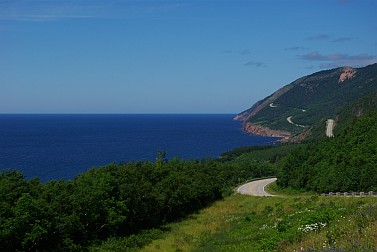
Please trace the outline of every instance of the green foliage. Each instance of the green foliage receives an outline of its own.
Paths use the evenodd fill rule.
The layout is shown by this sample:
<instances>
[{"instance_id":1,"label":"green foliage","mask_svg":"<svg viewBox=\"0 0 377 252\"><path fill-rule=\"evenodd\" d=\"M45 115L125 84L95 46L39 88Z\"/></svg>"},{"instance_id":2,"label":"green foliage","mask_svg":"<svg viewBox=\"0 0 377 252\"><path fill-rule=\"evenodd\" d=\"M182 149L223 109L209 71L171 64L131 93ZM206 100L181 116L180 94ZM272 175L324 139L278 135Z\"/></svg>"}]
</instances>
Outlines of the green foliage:
<instances>
[{"instance_id":1,"label":"green foliage","mask_svg":"<svg viewBox=\"0 0 377 252\"><path fill-rule=\"evenodd\" d=\"M354 122L333 138L323 140L318 143L314 143L293 151L279 163L280 173L278 177L278 184L283 187L291 187L297 189L302 189L320 192L372 191L377 189L376 183L377 179L377 114L356 118Z\"/></svg>"},{"instance_id":2,"label":"green foliage","mask_svg":"<svg viewBox=\"0 0 377 252\"><path fill-rule=\"evenodd\" d=\"M372 237L359 237L354 240L349 240L360 230L360 234L367 232L373 233L375 229L371 229L377 218L377 211L372 207L377 205L375 199L370 198L361 202L355 198L346 199L342 198L333 199L315 196L299 196L284 198L256 198L246 197L238 200L239 208L232 211L231 216L225 216L212 220L216 223L227 219L227 228L222 228L212 235L194 234L195 240L200 241L191 245L194 249L189 251L295 251L321 251L373 251L376 245L376 239ZM229 207L230 203L224 203L224 208Z\"/></svg>"},{"instance_id":3,"label":"green foliage","mask_svg":"<svg viewBox=\"0 0 377 252\"><path fill-rule=\"evenodd\" d=\"M137 249L142 247L148 244L152 241L161 237L164 231L157 229L149 229L151 230L146 230L139 233L131 235L127 237L123 237L119 238L113 237L109 238L100 245L95 245L89 248L89 251L94 252L106 252L110 251L115 252L120 251L118 252L131 251L137 251Z\"/></svg>"},{"instance_id":4,"label":"green foliage","mask_svg":"<svg viewBox=\"0 0 377 252\"><path fill-rule=\"evenodd\" d=\"M365 116L369 116L377 111L377 91L375 91L362 98L351 103L350 103L341 110L338 115L337 122L337 127L334 129L336 133L340 132L351 125L355 120L355 117L358 117L363 115Z\"/></svg>"},{"instance_id":5,"label":"green foliage","mask_svg":"<svg viewBox=\"0 0 377 252\"><path fill-rule=\"evenodd\" d=\"M291 152L293 150L298 148L304 145L296 144L277 144L270 146L260 146L242 147L226 153L221 156L220 159L221 160L237 162L248 161L252 160L257 161L266 161L272 164L276 163Z\"/></svg>"},{"instance_id":6,"label":"green foliage","mask_svg":"<svg viewBox=\"0 0 377 252\"><path fill-rule=\"evenodd\" d=\"M357 72L355 76L340 83L338 82L340 74L344 71L340 68L318 72L308 76L303 77L286 86L283 91L279 90L273 95L275 98L271 101L277 107L271 107L267 105L261 109L255 110L258 106L254 106L243 114L244 119L249 114L253 112L256 114L251 117L250 122L278 130L286 130L295 134L311 129L314 125L314 132L317 133L316 128L323 126L323 122L329 118L335 118L341 109L349 103L366 96L371 93L377 91L377 64L373 64L365 67L356 69ZM296 124L303 125L306 127L300 127L289 123L286 118L292 115L292 121ZM324 129L320 134L324 136ZM260 100L256 105L261 104Z\"/></svg>"},{"instance_id":7,"label":"green foliage","mask_svg":"<svg viewBox=\"0 0 377 252\"><path fill-rule=\"evenodd\" d=\"M220 160L224 162L233 160L237 158L246 153L251 154L249 153L256 152L260 153L261 150L268 150L274 147L270 145L266 145L268 146L244 146L236 148L230 151L224 153L220 156Z\"/></svg>"},{"instance_id":8,"label":"green foliage","mask_svg":"<svg viewBox=\"0 0 377 252\"><path fill-rule=\"evenodd\" d=\"M116 248L122 244L143 244L150 240L146 230L152 229L181 218L200 209L230 193L230 189L240 182L255 177L270 176L275 173L274 167L267 161L245 160L234 162L227 162L209 159L200 160L184 161L177 158L167 161L164 152L158 152L156 163L146 162L135 162L109 165L88 171L79 175L71 181L50 181L44 184L36 179L27 181L22 174L16 171L3 171L0 176L0 251L30 250L47 251L56 250L79 251L86 250L91 244L106 241L103 246L98 248L106 249L111 247Z\"/></svg>"}]
</instances>

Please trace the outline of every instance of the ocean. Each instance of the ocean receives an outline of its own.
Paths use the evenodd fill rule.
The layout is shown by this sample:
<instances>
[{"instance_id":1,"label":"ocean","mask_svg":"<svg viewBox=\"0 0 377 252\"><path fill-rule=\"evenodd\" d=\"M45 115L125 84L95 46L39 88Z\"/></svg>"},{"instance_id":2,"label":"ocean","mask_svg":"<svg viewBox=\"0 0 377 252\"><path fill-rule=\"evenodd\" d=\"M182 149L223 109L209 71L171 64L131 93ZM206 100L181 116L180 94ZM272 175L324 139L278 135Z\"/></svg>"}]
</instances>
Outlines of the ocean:
<instances>
[{"instance_id":1,"label":"ocean","mask_svg":"<svg viewBox=\"0 0 377 252\"><path fill-rule=\"evenodd\" d=\"M90 168L116 163L132 161L154 161L157 156L157 150L166 151L168 159L178 157L186 160L211 157L216 158L225 152L241 146L263 145L272 144L277 138L253 136L247 134L241 130L241 122L233 120L234 115L225 114L203 115L164 115L160 114L124 115L98 115L94 114L86 115L0 115L0 170L13 169L20 171L28 178L38 177L43 181L65 179L71 179Z\"/></svg>"}]
</instances>

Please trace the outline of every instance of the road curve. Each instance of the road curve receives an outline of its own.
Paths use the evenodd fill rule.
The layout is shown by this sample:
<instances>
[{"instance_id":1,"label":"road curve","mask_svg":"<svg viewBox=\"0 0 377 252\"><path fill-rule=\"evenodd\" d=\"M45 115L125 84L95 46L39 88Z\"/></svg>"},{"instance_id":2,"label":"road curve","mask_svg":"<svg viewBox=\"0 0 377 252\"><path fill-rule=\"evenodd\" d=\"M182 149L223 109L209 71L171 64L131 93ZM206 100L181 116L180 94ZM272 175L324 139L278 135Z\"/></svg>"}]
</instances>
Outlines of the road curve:
<instances>
[{"instance_id":1,"label":"road curve","mask_svg":"<svg viewBox=\"0 0 377 252\"><path fill-rule=\"evenodd\" d=\"M237 188L237 192L241 194L249 195L254 196L275 196L268 193L264 190L265 186L277 180L277 178L271 178L269 179L265 179L253 181L245 184Z\"/></svg>"}]
</instances>

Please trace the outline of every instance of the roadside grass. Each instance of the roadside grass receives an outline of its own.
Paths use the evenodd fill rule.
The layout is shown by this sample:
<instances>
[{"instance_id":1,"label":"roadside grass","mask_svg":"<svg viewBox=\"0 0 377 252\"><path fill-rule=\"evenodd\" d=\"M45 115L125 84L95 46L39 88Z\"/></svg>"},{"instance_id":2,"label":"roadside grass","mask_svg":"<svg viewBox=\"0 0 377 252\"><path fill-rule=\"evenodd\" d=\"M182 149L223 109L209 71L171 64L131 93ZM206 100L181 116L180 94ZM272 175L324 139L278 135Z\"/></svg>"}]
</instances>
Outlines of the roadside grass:
<instances>
[{"instance_id":1,"label":"roadside grass","mask_svg":"<svg viewBox=\"0 0 377 252\"><path fill-rule=\"evenodd\" d=\"M157 230L150 230L130 237L110 239L98 246L91 247L90 251L129 251L168 252L191 251L197 252L218 251L314 251L377 251L377 197L324 197L308 193L303 194L293 190L282 190L273 183L266 188L268 192L283 195L272 197L251 197L238 194L234 194L178 222L169 224Z\"/></svg>"},{"instance_id":2,"label":"roadside grass","mask_svg":"<svg viewBox=\"0 0 377 252\"><path fill-rule=\"evenodd\" d=\"M278 195L282 197L289 196L305 196L303 195L310 196L317 195L316 193L312 192L308 192L303 190L299 190L291 188L282 188L278 186L276 182L275 182L266 186L265 189L267 192L273 195Z\"/></svg>"},{"instance_id":3,"label":"roadside grass","mask_svg":"<svg viewBox=\"0 0 377 252\"><path fill-rule=\"evenodd\" d=\"M269 202L263 202L262 198L250 201L251 197L235 194L227 197L223 200L217 201L210 206L178 222L168 224L159 230L151 230L131 237L121 238L110 238L105 242L93 246L88 250L93 252L118 251L144 251L151 252L160 251L168 252L189 251L204 246L209 239L214 236L225 232L233 226L233 222L243 218L254 205L257 210Z\"/></svg>"},{"instance_id":4,"label":"roadside grass","mask_svg":"<svg viewBox=\"0 0 377 252\"><path fill-rule=\"evenodd\" d=\"M250 197L239 195L232 195L224 200L216 202L208 208L204 209L197 214L192 215L187 219L181 222L173 223L166 226L170 231L164 234L163 238L154 241L150 244L139 251L146 251L150 252L157 251L175 251L189 251L196 248L204 246L209 239L214 236L230 229L233 224L233 222L243 218L244 214L243 204L247 203Z\"/></svg>"},{"instance_id":5,"label":"roadside grass","mask_svg":"<svg viewBox=\"0 0 377 252\"><path fill-rule=\"evenodd\" d=\"M160 238L155 240L140 250L141 251L234 251L377 251L377 198L370 197L358 198L332 197L332 198L313 195L302 195L279 197L250 197L236 194L216 203L183 221L167 225L168 232L163 233Z\"/></svg>"}]
</instances>

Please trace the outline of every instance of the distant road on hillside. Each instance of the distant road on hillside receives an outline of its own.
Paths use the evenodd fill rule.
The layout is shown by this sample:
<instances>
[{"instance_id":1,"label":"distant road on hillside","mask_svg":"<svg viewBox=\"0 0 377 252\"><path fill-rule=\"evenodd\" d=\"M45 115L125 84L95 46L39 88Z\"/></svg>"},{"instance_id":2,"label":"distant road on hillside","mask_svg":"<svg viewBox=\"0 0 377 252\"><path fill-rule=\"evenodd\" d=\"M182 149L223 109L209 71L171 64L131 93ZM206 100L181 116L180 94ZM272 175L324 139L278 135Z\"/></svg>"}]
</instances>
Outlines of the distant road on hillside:
<instances>
[{"instance_id":1,"label":"distant road on hillside","mask_svg":"<svg viewBox=\"0 0 377 252\"><path fill-rule=\"evenodd\" d=\"M327 127L326 128L326 136L329 137L334 137L333 132L334 125L335 123L333 119L328 119L326 122Z\"/></svg>"},{"instance_id":2,"label":"distant road on hillside","mask_svg":"<svg viewBox=\"0 0 377 252\"><path fill-rule=\"evenodd\" d=\"M268 193L264 190L267 185L277 180L277 178L272 178L268 179L265 179L253 181L245 184L237 188L237 192L241 194L255 196L275 196Z\"/></svg>"}]
</instances>

